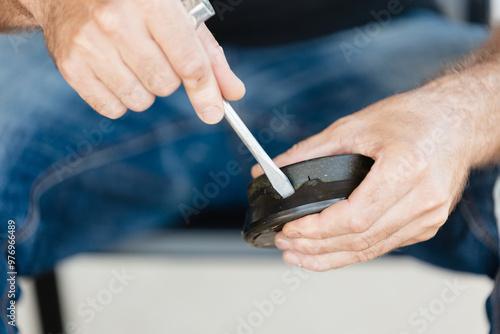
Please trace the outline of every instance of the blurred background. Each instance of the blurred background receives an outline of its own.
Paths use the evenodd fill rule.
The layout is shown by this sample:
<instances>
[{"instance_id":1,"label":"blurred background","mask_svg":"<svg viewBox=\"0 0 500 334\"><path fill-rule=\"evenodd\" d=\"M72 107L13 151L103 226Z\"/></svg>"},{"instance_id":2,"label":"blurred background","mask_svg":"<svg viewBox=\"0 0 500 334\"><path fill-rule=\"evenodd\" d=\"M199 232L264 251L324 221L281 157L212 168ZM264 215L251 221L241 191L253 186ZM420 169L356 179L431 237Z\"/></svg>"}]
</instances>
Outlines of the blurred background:
<instances>
[{"instance_id":1,"label":"blurred background","mask_svg":"<svg viewBox=\"0 0 500 334\"><path fill-rule=\"evenodd\" d=\"M493 283L486 277L449 271L430 266L410 258L386 257L371 262L324 273L314 273L283 264L279 251L255 249L243 243L239 231L220 231L179 232L152 236L122 245L128 252L80 255L69 259L60 264L57 271L63 318L64 333L123 333L202 333L207 334L294 333L391 333L398 334L421 333L488 333L488 326L484 305ZM24 291L18 315L20 330L24 333L39 334L41 326L37 314L33 281L21 280L21 287Z\"/></svg>"},{"instance_id":2,"label":"blurred background","mask_svg":"<svg viewBox=\"0 0 500 334\"><path fill-rule=\"evenodd\" d=\"M63 333L203 333L207 334L260 333L389 333L399 334L420 333L486 333L488 329L484 306L492 284L486 277L443 270L411 259L388 256L371 262L325 273L312 273L285 265L278 250L255 249L245 244L238 229L189 229L182 231L152 235L126 241L111 252L103 254L83 254L70 258L59 264L56 271ZM42 327L38 303L43 302L45 314L54 313L58 305L44 304L51 290L39 291L37 301L35 280L24 278L20 282L23 293L19 304L18 323L22 333L40 334ZM465 11L454 1L442 1L452 17L461 18ZM500 17L500 0L491 0L491 22L497 22Z\"/></svg>"}]
</instances>

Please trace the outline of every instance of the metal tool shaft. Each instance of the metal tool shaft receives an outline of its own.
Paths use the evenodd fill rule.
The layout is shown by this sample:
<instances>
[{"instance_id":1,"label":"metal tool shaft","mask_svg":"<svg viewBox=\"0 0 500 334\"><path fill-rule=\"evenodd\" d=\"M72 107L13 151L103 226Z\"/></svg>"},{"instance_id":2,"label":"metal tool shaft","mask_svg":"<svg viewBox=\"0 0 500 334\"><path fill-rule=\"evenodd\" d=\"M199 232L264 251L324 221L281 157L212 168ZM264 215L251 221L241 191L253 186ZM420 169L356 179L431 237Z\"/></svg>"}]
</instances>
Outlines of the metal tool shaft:
<instances>
[{"instance_id":1,"label":"metal tool shaft","mask_svg":"<svg viewBox=\"0 0 500 334\"><path fill-rule=\"evenodd\" d=\"M225 115L226 119L249 150L253 155L262 168L264 172L267 176L274 189L284 198L291 196L295 191L287 177L276 165L264 150L228 102L224 100Z\"/></svg>"},{"instance_id":2,"label":"metal tool shaft","mask_svg":"<svg viewBox=\"0 0 500 334\"><path fill-rule=\"evenodd\" d=\"M295 191L287 177L274 163L257 141L227 101L224 101L225 117L260 165L264 171L273 187L283 198L291 196ZM181 0L188 13L196 29L203 22L216 13L208 0Z\"/></svg>"}]
</instances>

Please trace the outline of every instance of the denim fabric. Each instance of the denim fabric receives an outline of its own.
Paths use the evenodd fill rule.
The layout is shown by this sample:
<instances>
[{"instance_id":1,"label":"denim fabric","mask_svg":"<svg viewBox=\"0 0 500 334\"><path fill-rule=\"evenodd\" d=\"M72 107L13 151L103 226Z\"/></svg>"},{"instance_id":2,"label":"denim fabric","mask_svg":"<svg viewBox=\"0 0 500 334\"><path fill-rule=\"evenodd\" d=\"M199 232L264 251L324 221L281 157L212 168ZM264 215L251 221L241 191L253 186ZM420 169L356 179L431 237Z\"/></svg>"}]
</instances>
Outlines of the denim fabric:
<instances>
[{"instance_id":1,"label":"denim fabric","mask_svg":"<svg viewBox=\"0 0 500 334\"><path fill-rule=\"evenodd\" d=\"M36 34L28 37L0 36L0 215L1 220L0 241L5 255L8 219L16 221L17 271L22 275L35 275L52 267L58 260L81 251L102 249L117 240L161 226L184 224L203 210L246 205L246 188L253 159L226 123L209 127L197 119L182 89L167 98L158 99L147 113L129 113L122 119L110 121L92 111L64 81L45 50L43 38ZM447 61L452 61L475 47L487 37L483 27L449 21L431 12L417 11L383 25L378 32L360 43L359 30L351 30L304 42L273 47L247 48L224 45L227 57L234 70L247 85L247 96L234 106L271 156L279 154L298 141L321 130L337 119L395 93L412 89L437 71ZM493 212L492 187L497 173L496 169L474 173L464 199L433 241L406 248L403 252L449 268L487 274L497 280L496 289L488 304L493 333L499 333L498 233ZM6 259L0 263L1 315L0 334L16 331L6 324ZM343 42L357 48L346 55Z\"/></svg>"}]
</instances>

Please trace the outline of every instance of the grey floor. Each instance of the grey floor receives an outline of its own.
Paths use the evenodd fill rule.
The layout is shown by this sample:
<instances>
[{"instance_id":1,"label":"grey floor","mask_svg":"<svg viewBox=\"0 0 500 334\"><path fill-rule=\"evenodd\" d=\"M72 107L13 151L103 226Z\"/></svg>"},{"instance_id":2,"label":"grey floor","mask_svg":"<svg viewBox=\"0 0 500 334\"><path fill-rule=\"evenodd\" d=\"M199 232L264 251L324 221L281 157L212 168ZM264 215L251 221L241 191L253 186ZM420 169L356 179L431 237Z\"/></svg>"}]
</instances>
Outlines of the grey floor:
<instances>
[{"instance_id":1,"label":"grey floor","mask_svg":"<svg viewBox=\"0 0 500 334\"><path fill-rule=\"evenodd\" d=\"M325 273L312 273L283 264L279 252L251 248L242 242L240 234L236 231L224 233L194 233L152 237L122 247L132 252L103 255L81 255L67 260L58 267L63 299L66 333L122 333L202 333L206 334L261 333L381 333L386 334L441 333L487 333L488 329L483 305L493 285L487 278L443 270L409 259L387 257L375 261ZM22 286L26 292L19 308L19 325L22 333L39 334L30 281L24 280ZM121 281L114 279L123 269L129 277ZM91 305L94 299L94 310Z\"/></svg>"}]
</instances>

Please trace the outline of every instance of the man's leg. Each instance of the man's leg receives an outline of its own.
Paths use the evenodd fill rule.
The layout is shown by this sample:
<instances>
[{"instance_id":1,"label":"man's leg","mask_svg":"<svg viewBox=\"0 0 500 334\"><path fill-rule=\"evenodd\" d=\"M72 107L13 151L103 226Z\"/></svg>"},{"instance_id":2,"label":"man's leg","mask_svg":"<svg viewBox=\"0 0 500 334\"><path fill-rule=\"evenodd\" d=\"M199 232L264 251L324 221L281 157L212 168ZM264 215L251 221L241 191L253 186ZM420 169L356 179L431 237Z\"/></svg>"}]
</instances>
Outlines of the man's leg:
<instances>
[{"instance_id":1,"label":"man's leg","mask_svg":"<svg viewBox=\"0 0 500 334\"><path fill-rule=\"evenodd\" d=\"M80 250L100 247L114 238L183 218L187 221L208 207L244 203L248 170L253 160L227 125L208 127L197 121L183 94L160 100L150 111L110 123L101 123L103 118L94 114L62 80L47 56L29 58L36 51L22 52L22 44L19 54L0 54L4 63L20 57L11 68L2 69L2 80L27 72L26 77L12 82L2 94L2 129L8 139L2 146L0 182L4 183L0 213L18 222L23 272L34 273L50 266L55 260ZM450 23L434 15L419 15L393 21L350 58L340 47L341 42L352 43L356 42L356 31L349 31L307 42L271 48L226 48L230 62L249 88L247 98L235 105L267 150L274 156L294 143L323 128L336 119L392 94L412 88L438 69L442 60L459 55L473 48L486 35L482 29ZM38 43L37 52L42 48L41 41L29 42Z\"/></svg>"},{"instance_id":2,"label":"man's leg","mask_svg":"<svg viewBox=\"0 0 500 334\"><path fill-rule=\"evenodd\" d=\"M493 188L500 174L500 169L496 167L471 173L468 185L461 200L445 224L440 230L435 237L426 242L414 245L398 250L393 254L404 255L410 255L439 266L451 269L487 275L495 281L494 289L487 302L487 310L491 325L491 333L500 333L500 270L499 243L497 221L494 212Z\"/></svg>"},{"instance_id":3,"label":"man's leg","mask_svg":"<svg viewBox=\"0 0 500 334\"><path fill-rule=\"evenodd\" d=\"M43 39L38 35L29 38L1 35L0 40L0 132L0 215L2 220L0 236L3 257L0 265L1 313L0 333L12 332L14 327L7 325L6 309L12 298L8 297L7 271L6 252L8 244L8 220L15 222L16 271L21 275L35 275L50 269L57 260L80 251L103 249L116 240L162 226L184 223L180 204L185 203L198 212L208 206L222 201L222 195L216 197L211 182L206 193L204 187L208 183L214 170L214 183L220 188L224 188L231 203L244 202L244 184L238 184L239 166L227 165L228 155L234 151L227 136L230 129L222 126L208 126L197 119L184 93L180 91L169 98L161 99L146 113L131 113L118 120L110 121L92 111L66 83L55 68L45 49ZM225 185L227 172L232 176L231 184ZM241 196L230 192L232 188L241 189ZM197 187L202 189L202 195L192 191ZM190 218L188 210L186 221Z\"/></svg>"}]
</instances>

